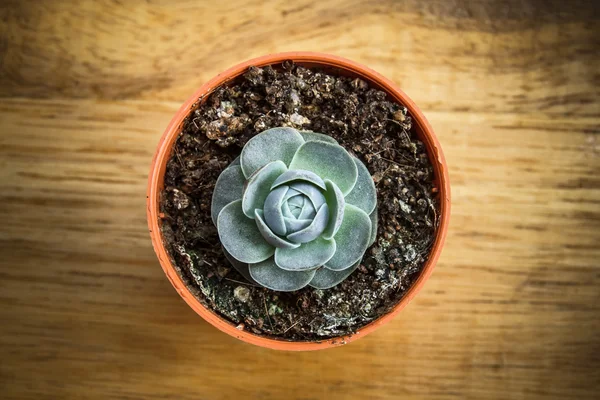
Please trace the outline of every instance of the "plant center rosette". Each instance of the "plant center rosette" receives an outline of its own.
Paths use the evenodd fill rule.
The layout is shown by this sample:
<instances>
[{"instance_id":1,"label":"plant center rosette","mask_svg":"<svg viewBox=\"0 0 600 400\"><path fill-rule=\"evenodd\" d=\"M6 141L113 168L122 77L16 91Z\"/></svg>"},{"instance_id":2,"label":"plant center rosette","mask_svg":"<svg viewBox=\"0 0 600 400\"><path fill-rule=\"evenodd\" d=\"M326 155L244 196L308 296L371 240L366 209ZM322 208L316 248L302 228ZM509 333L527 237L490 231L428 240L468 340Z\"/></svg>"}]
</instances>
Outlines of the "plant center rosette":
<instances>
[{"instance_id":1,"label":"plant center rosette","mask_svg":"<svg viewBox=\"0 0 600 400\"><path fill-rule=\"evenodd\" d=\"M218 178L212 198L211 213L227 258L240 273L250 281L275 291L295 291L308 285L320 289L327 289L343 281L358 267L366 250L375 240L377 227L376 190L370 174L362 162L350 154L331 137L319 133L298 131L291 128L273 128L258 134L247 142L240 155Z\"/></svg>"}]
</instances>

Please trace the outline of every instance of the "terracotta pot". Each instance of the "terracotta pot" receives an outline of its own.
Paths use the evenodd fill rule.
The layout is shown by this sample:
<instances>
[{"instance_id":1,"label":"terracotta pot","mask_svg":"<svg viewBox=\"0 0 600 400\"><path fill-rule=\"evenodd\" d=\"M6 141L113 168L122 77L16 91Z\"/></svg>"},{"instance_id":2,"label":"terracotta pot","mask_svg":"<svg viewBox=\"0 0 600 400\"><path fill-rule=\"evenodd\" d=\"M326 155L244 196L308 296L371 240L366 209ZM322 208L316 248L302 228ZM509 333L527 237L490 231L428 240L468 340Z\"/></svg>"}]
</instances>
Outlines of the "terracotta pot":
<instances>
[{"instance_id":1,"label":"terracotta pot","mask_svg":"<svg viewBox=\"0 0 600 400\"><path fill-rule=\"evenodd\" d=\"M152 162L147 191L147 218L153 246L163 269L168 278L179 294L191 308L212 325L231 336L252 344L273 349L298 351L324 349L352 342L374 331L397 315L414 297L429 277L441 253L448 227L450 214L450 189L447 166L439 143L432 129L423 114L412 100L392 82L371 69L346 59L332 55L309 52L290 52L268 55L250 60L237 65L221 73L203 85L186 101L173 118L162 136ZM161 221L159 207L160 194L163 187L166 164L171 154L172 147L181 129L182 123L189 113L198 106L198 99L203 98L216 88L239 76L246 71L249 66L263 66L281 63L286 60L292 60L299 65L324 68L335 74L362 78L374 87L384 91L394 100L408 108L409 112L413 119L413 126L420 140L424 142L435 172L436 186L439 192L440 202L441 221L431 253L420 275L393 310L367 325L352 335L319 341L305 342L296 342L272 339L236 329L235 325L205 307L188 290L175 270L166 251L160 229Z\"/></svg>"}]
</instances>

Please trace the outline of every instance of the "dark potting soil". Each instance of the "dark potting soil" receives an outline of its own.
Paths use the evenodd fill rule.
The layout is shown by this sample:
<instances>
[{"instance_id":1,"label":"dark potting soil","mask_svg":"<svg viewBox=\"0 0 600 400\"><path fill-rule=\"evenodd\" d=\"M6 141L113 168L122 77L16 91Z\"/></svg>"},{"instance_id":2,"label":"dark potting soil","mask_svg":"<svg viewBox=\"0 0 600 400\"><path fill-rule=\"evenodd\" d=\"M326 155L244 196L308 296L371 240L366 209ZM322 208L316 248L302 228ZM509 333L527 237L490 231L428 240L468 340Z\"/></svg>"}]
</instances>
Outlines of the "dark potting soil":
<instances>
[{"instance_id":1,"label":"dark potting soil","mask_svg":"<svg viewBox=\"0 0 600 400\"><path fill-rule=\"evenodd\" d=\"M419 274L430 252L438 224L438 204L432 167L423 143L416 139L406 107L388 100L384 92L371 88L365 81L332 75L286 62L277 69L252 67L229 86L216 89L185 121L167 166L160 210L164 215L162 229L166 246L177 270L192 292L202 303L236 325L238 329L287 340L317 340L353 333L391 309L401 298ZM290 293L276 292L250 284L229 265L222 252L217 231L211 220L210 208L213 189L219 175L239 153L250 138L267 128L286 126L328 134L365 163L376 183L379 215L377 241L367 252L359 268L342 283L330 289L320 290L309 287Z\"/></svg>"}]
</instances>

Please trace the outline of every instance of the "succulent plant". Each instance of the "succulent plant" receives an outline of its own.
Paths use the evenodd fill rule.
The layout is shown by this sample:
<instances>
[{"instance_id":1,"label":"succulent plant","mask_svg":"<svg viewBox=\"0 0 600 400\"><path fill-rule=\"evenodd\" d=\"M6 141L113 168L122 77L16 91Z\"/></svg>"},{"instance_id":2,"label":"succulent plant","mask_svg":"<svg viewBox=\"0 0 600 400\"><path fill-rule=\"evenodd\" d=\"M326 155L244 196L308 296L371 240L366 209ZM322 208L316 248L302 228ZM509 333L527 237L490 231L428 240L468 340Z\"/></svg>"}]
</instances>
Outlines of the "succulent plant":
<instances>
[{"instance_id":1,"label":"succulent plant","mask_svg":"<svg viewBox=\"0 0 600 400\"><path fill-rule=\"evenodd\" d=\"M240 273L252 282L276 291L295 291L308 285L321 289L333 287L348 277L358 266L366 250L375 240L377 219L375 186L368 170L360 160L352 156L331 137L320 133L298 131L294 129L281 127L267 130L250 139L242 150L241 155L222 172L217 181L212 200L211 213L227 258Z\"/></svg>"}]
</instances>

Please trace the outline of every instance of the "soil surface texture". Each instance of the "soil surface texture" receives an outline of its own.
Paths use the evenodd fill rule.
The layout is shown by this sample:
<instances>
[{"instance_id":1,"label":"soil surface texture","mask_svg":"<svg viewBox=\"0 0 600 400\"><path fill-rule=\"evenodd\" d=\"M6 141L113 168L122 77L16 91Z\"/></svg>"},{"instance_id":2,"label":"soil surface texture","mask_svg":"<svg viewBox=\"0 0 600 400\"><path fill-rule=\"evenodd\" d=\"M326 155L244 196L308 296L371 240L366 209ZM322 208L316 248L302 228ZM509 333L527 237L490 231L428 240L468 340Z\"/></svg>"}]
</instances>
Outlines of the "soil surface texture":
<instances>
[{"instance_id":1,"label":"soil surface texture","mask_svg":"<svg viewBox=\"0 0 600 400\"><path fill-rule=\"evenodd\" d=\"M163 217L162 231L167 249L178 272L196 297L205 305L241 329L274 338L300 341L319 340L353 333L390 310L401 298L419 274L430 252L439 222L438 202L432 167L423 143L416 138L406 108L388 99L385 93L370 87L365 81L333 75L321 70L309 69L287 62L277 67L251 68L241 77L207 96L185 121L167 166L161 202ZM212 194L218 176L240 152L245 142L267 128L286 126L328 134L366 164L376 184L378 200L378 235L375 244L368 249L359 268L342 283L331 289L319 290L309 287L290 293L276 292L250 284L230 266L222 252L217 231L211 220L210 209Z\"/></svg>"}]
</instances>

